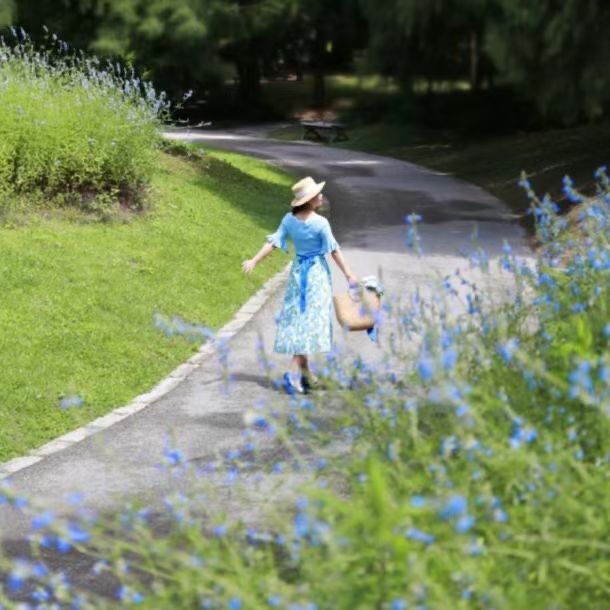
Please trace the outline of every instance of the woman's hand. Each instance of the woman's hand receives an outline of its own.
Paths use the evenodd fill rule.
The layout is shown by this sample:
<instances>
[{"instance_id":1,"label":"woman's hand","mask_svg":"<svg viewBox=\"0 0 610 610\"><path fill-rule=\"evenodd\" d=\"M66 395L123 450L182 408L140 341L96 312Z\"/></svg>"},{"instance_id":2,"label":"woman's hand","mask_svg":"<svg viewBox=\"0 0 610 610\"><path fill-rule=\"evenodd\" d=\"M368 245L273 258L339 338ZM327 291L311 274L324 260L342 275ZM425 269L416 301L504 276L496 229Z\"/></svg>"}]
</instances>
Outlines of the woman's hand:
<instances>
[{"instance_id":1,"label":"woman's hand","mask_svg":"<svg viewBox=\"0 0 610 610\"><path fill-rule=\"evenodd\" d=\"M242 271L247 274L251 273L254 269L256 265L256 261L254 259L250 259L245 261L242 263Z\"/></svg>"},{"instance_id":2,"label":"woman's hand","mask_svg":"<svg viewBox=\"0 0 610 610\"><path fill-rule=\"evenodd\" d=\"M349 274L346 274L346 279L348 283L349 286L355 286L359 284L359 278L351 273L347 273Z\"/></svg>"}]
</instances>

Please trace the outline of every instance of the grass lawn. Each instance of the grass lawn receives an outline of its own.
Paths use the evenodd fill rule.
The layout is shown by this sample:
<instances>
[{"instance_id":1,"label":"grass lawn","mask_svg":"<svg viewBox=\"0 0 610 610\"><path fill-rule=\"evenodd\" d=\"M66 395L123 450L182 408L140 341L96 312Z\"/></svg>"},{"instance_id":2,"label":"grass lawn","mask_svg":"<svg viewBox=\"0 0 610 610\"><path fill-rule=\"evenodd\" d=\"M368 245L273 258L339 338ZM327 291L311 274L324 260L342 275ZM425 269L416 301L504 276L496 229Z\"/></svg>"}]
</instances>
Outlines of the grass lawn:
<instances>
[{"instance_id":1,"label":"grass lawn","mask_svg":"<svg viewBox=\"0 0 610 610\"><path fill-rule=\"evenodd\" d=\"M271 276L287 263L286 257L272 256L252 277L241 274L240 262L258 250L283 213L292 179L262 162L234 154L209 151L203 161L161 153L154 181L151 208L146 214L121 223L88 223L36 214L26 224L0 226L0 256L3 287L0 305L0 358L5 364L0 370L0 461L8 460L105 413L147 390L195 351L197 346L180 337L168 338L153 326L153 314L157 312L218 328ZM58 406L59 398L75 394L86 400L83 407L63 412Z\"/></svg>"},{"instance_id":2,"label":"grass lawn","mask_svg":"<svg viewBox=\"0 0 610 610\"><path fill-rule=\"evenodd\" d=\"M523 191L517 185L522 170L526 171L535 189L539 194L550 193L560 204L564 202L562 191L562 179L567 173L573 178L577 187L587 191L593 187L593 171L601 165L610 163L610 123L566 129L491 137L484 139L471 139L460 137L455 133L429 130L402 125L380 123L364 127L355 127L349 131L350 141L334 144L335 146L391 156L449 173L480 186L504 201L518 214L525 214L528 203ZM271 136L283 139L300 139L301 131L297 126L275 131Z\"/></svg>"},{"instance_id":3,"label":"grass lawn","mask_svg":"<svg viewBox=\"0 0 610 610\"><path fill-rule=\"evenodd\" d=\"M376 104L378 106L390 105L399 95L398 87L392 80L375 74L332 74L325 77L326 99L326 109L332 113L348 111L358 103ZM312 75L306 74L301 82L293 80L279 80L266 81L261 84L261 101L269 107L275 109L277 114L287 117L293 117L311 111L314 87L314 81Z\"/></svg>"}]
</instances>

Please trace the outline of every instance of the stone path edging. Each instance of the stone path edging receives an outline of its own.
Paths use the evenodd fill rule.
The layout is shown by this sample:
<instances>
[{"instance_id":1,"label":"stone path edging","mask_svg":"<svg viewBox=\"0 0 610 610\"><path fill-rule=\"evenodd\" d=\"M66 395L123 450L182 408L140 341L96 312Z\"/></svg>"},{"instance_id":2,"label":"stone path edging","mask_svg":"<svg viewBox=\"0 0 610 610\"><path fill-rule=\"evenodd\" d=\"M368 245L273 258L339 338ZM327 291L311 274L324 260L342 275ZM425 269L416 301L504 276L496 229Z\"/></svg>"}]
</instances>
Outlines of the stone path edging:
<instances>
[{"instance_id":1,"label":"stone path edging","mask_svg":"<svg viewBox=\"0 0 610 610\"><path fill-rule=\"evenodd\" d=\"M65 434L30 452L26 455L0 464L0 480L5 479L18 472L33 465L58 452L68 448L110 427L132 415L146 408L167 394L181 383L198 367L216 353L216 339L229 340L243 328L251 320L273 295L287 277L291 262L285 268L270 279L240 308L231 320L217 332L213 341L203 344L194 355L178 367L149 391L136 397L127 405L120 407L82 427Z\"/></svg>"}]
</instances>

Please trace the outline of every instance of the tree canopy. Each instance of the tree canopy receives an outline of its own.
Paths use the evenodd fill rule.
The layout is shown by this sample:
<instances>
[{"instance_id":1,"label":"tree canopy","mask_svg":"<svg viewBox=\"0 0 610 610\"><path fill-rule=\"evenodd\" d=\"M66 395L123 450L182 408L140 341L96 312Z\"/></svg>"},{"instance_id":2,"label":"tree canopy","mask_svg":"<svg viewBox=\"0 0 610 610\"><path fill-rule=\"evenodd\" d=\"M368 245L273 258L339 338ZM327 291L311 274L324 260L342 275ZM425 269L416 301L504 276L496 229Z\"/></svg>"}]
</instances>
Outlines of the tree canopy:
<instances>
[{"instance_id":1,"label":"tree canopy","mask_svg":"<svg viewBox=\"0 0 610 610\"><path fill-rule=\"evenodd\" d=\"M324 102L324 75L333 69L348 69L355 50L366 48L372 69L398 79L406 96L412 92L414 82L469 81L472 90L491 89L497 84L510 88L518 98L531 101L547 120L566 124L603 117L610 100L610 4L603 0L379 0L0 0L0 26L14 23L36 37L44 26L74 46L133 63L159 86L177 97L190 88L203 95L227 78L226 66L231 63L238 82L238 95L244 108L258 103L261 78L281 70L295 72L300 79L306 70L314 75L314 103Z\"/></svg>"},{"instance_id":2,"label":"tree canopy","mask_svg":"<svg viewBox=\"0 0 610 610\"><path fill-rule=\"evenodd\" d=\"M525 0L495 0L498 11L494 19L489 20L486 42L490 54L502 75L523 95L533 100L545 116L569 124L585 119L597 119L604 113L604 103L610 99L610 4L605 0L548 0L536 2Z\"/></svg>"},{"instance_id":3,"label":"tree canopy","mask_svg":"<svg viewBox=\"0 0 610 610\"><path fill-rule=\"evenodd\" d=\"M384 73L397 77L408 90L414 77L435 78L468 78L475 90L485 78L490 81L495 74L503 82L512 86L518 95L533 102L545 117L567 124L600 117L610 97L610 80L607 69L610 64L610 4L604 0L443 0L362 0L364 10L370 25L370 55L375 66Z\"/></svg>"}]
</instances>

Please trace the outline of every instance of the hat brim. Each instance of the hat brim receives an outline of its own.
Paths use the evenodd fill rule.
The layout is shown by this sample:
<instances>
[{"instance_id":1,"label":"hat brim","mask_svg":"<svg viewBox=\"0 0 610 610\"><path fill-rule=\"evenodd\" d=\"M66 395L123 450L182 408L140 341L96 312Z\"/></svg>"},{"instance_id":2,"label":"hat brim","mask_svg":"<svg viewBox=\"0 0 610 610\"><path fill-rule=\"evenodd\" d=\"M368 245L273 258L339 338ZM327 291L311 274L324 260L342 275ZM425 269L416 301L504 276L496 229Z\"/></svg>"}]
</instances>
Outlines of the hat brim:
<instances>
[{"instance_id":1,"label":"hat brim","mask_svg":"<svg viewBox=\"0 0 610 610\"><path fill-rule=\"evenodd\" d=\"M297 199L293 199L291 203L291 207L297 207L306 203L321 193L325 185L325 181L321 181L323 182L317 184L315 189L314 189L304 197Z\"/></svg>"}]
</instances>

